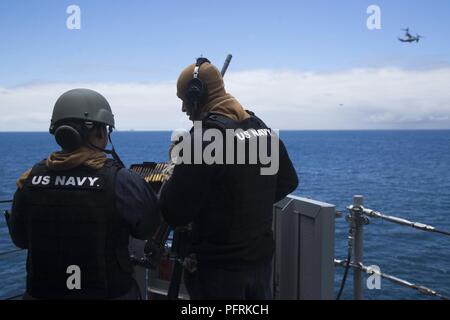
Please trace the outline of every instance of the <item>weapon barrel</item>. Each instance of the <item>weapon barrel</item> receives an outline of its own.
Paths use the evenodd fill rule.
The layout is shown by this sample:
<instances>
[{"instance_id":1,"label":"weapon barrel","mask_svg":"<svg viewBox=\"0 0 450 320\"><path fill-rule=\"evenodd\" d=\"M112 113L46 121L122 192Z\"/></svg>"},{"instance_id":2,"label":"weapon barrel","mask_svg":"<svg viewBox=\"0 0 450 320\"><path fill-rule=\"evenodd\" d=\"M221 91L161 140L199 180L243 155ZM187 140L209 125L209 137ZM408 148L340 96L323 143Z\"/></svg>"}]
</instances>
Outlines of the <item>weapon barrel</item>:
<instances>
[{"instance_id":1,"label":"weapon barrel","mask_svg":"<svg viewBox=\"0 0 450 320\"><path fill-rule=\"evenodd\" d=\"M228 54L226 58L225 62L222 68L221 73L222 77L224 76L227 70L232 58L232 55L230 54Z\"/></svg>"}]
</instances>

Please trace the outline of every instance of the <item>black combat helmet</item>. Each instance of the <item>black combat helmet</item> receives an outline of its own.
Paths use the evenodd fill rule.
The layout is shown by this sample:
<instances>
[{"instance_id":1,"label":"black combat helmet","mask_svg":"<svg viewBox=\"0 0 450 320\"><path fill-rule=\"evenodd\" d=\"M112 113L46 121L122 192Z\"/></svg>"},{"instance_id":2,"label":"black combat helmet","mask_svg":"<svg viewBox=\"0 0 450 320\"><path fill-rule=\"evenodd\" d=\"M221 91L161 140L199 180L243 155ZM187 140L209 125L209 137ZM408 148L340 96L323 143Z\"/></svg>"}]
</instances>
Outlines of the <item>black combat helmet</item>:
<instances>
[{"instance_id":1,"label":"black combat helmet","mask_svg":"<svg viewBox=\"0 0 450 320\"><path fill-rule=\"evenodd\" d=\"M49 132L54 135L57 142L64 150L71 151L77 149L82 143L85 138L84 129L92 127L93 124L98 123L106 125L113 129L115 124L114 117L111 108L108 102L102 95L95 91L88 89L73 89L60 96L56 102L54 107Z\"/></svg>"}]
</instances>

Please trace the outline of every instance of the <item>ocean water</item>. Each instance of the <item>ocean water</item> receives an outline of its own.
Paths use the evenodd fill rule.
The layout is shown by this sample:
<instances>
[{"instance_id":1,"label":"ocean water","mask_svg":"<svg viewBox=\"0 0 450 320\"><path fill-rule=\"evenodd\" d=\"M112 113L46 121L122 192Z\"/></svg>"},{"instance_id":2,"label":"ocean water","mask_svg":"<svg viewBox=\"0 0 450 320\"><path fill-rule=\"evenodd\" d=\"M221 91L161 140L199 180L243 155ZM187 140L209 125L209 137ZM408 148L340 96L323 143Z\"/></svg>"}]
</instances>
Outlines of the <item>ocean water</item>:
<instances>
[{"instance_id":1,"label":"ocean water","mask_svg":"<svg viewBox=\"0 0 450 320\"><path fill-rule=\"evenodd\" d=\"M344 213L347 205L351 204L353 194L364 194L366 207L412 220L430 224L441 229L450 230L450 131L286 131L281 134L300 178L300 185L294 194L334 204ZM450 237L432 234L372 219L370 224L365 227L365 265L379 265L381 271L431 288L450 296ZM57 148L51 136L46 133L0 133L0 200L11 199L15 189L15 181L20 174ZM170 132L118 132L113 135L116 148L127 165L144 161L166 161ZM19 294L24 290L25 268L25 252L0 255L0 299ZM365 290L367 299L431 299L412 290L391 284L386 280L382 280L380 290ZM336 258L345 259L348 226L344 218L336 219ZM4 221L0 218L0 252L13 249ZM350 299L352 295L352 278L350 273L343 299ZM337 267L335 281L337 291L343 271ZM1 210L9 209L8 205L0 205Z\"/></svg>"}]
</instances>

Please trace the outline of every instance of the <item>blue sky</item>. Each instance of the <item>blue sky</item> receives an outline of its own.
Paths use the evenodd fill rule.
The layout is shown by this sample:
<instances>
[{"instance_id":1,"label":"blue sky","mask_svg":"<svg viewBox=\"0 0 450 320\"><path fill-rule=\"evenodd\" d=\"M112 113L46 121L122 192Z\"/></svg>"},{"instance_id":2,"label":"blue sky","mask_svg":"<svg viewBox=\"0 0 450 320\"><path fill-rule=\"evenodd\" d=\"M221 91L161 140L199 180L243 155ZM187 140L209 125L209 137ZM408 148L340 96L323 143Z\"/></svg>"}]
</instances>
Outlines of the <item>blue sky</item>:
<instances>
[{"instance_id":1,"label":"blue sky","mask_svg":"<svg viewBox=\"0 0 450 320\"><path fill-rule=\"evenodd\" d=\"M47 126L45 114L62 90L74 85L87 85L108 91L122 92L124 97L138 100L141 91L167 92L167 96L152 94L142 95L155 109L169 99L171 104L175 102L174 83L181 69L202 54L220 66L228 53L233 53L234 57L229 74L229 87L249 104L263 104L261 111L269 116L281 107L300 109L310 105L314 108L319 96L335 97L331 100L322 101L318 108L341 104L362 110L370 110L374 128L445 128L450 125L449 98L441 87L431 87L425 91L423 84L450 82L450 0L418 1L392 0L292 1L178 1L26 0L1 0L0 5L0 108L20 109L33 104L35 109L26 109L31 121L25 127L40 130ZM381 87L376 84L385 80L388 71L386 83L392 83L396 89L384 104L392 105L391 109L375 110L375 104L362 99L365 92L377 87L380 96L394 87ZM317 96L303 95L304 103L298 106L292 101L284 100L294 89L300 92L302 87L329 87L329 92L317 92ZM381 8L382 30L369 31L366 26L367 7L374 4ZM81 30L66 29L67 6L77 4L81 9ZM418 44L404 44L396 40L406 26L426 37ZM296 81L297 87L286 93L273 82L274 77L287 86ZM298 124L275 121L279 127L302 128L312 121ZM11 115L8 121L0 122L0 130L8 130L9 124L24 117ZM278 94L252 99L266 86L265 93L278 89ZM122 104L113 97L113 101L119 108L138 107L139 103ZM329 74L338 79L345 78L340 87L331 85ZM129 119L125 128L145 128ZM404 114L412 101L417 114ZM396 81L401 81L412 90L397 88ZM326 121L319 122L313 128L328 128ZM248 81L254 82L256 92L248 89ZM357 84L367 80L366 86L356 88ZM428 105L426 99L440 95ZM47 91L50 98L39 100ZM336 128L346 128L343 120ZM369 81L368 77L374 73L379 75ZM354 71L364 69L365 75ZM272 105L263 103L272 99ZM435 70L446 71L431 74ZM437 104L444 105L438 111ZM113 88L106 84L121 86ZM146 84L144 89L137 84ZM308 115L316 118L322 115Z\"/></svg>"},{"instance_id":2,"label":"blue sky","mask_svg":"<svg viewBox=\"0 0 450 320\"><path fill-rule=\"evenodd\" d=\"M228 52L234 53L233 70L265 68L316 71L330 71L357 67L399 66L411 68L450 64L450 1L443 0L425 1L370 1L358 0L336 1L169 1L127 1L73 0L69 1L29 0L25 1L1 0L0 5L0 37L2 44L0 52L0 85L13 86L35 81L144 81L169 80L177 76L180 69L201 53L220 64ZM382 11L382 30L370 31L366 28L366 8L371 4L378 4ZM67 7L70 3L81 6L82 30L68 30L65 25ZM405 25L426 36L423 45L405 45L396 40Z\"/></svg>"}]
</instances>

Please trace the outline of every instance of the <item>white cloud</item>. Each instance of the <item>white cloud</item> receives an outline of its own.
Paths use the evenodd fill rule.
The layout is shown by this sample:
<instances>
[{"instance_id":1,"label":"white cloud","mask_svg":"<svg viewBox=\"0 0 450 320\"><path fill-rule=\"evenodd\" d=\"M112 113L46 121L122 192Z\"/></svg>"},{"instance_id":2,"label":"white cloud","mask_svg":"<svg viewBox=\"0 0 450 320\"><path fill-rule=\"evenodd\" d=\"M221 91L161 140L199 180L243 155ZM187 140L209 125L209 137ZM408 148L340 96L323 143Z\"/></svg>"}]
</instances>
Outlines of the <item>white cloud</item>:
<instances>
[{"instance_id":1,"label":"white cloud","mask_svg":"<svg viewBox=\"0 0 450 320\"><path fill-rule=\"evenodd\" d=\"M254 111L272 127L282 129L357 129L416 128L450 128L450 68L422 70L383 69L361 69L332 73L320 73L266 70L245 71L228 74L226 78L227 89L247 108ZM0 131L16 131L47 130L53 104L61 93L76 87L84 87L99 91L108 99L116 116L118 129L155 130L189 127L189 122L181 112L181 105L175 94L175 82L166 83L65 83L33 84L11 88L0 87Z\"/></svg>"}]
</instances>

